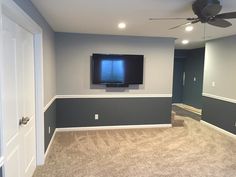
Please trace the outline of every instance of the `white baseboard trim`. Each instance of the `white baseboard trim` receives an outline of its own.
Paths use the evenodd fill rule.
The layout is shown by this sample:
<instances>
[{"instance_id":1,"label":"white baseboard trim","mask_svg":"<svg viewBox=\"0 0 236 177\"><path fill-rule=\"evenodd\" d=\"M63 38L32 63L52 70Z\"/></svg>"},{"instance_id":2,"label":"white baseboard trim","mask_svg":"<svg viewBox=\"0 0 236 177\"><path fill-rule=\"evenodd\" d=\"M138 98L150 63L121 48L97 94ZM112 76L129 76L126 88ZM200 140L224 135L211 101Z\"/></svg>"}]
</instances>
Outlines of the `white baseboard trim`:
<instances>
[{"instance_id":1,"label":"white baseboard trim","mask_svg":"<svg viewBox=\"0 0 236 177\"><path fill-rule=\"evenodd\" d=\"M209 127L214 129L223 134L233 138L236 139L236 135L234 135L234 134L227 131L223 129L209 123L205 121L201 120L201 123Z\"/></svg>"},{"instance_id":2,"label":"white baseboard trim","mask_svg":"<svg viewBox=\"0 0 236 177\"><path fill-rule=\"evenodd\" d=\"M85 131L102 130L109 130L126 129L140 129L157 128L169 128L173 126L170 124L154 124L152 125L130 125L114 126L102 126L86 127L79 127L63 128L57 128L57 132L61 132L78 131Z\"/></svg>"},{"instance_id":3,"label":"white baseboard trim","mask_svg":"<svg viewBox=\"0 0 236 177\"><path fill-rule=\"evenodd\" d=\"M0 169L4 164L4 157L1 157L0 160Z\"/></svg>"},{"instance_id":4,"label":"white baseboard trim","mask_svg":"<svg viewBox=\"0 0 236 177\"><path fill-rule=\"evenodd\" d=\"M206 93L201 94L206 97L207 97L220 100L232 103L236 103L236 100L234 99L229 98L215 95Z\"/></svg>"},{"instance_id":5,"label":"white baseboard trim","mask_svg":"<svg viewBox=\"0 0 236 177\"><path fill-rule=\"evenodd\" d=\"M56 128L55 130L49 144L45 153L45 157L44 155L45 158L45 160L51 147L52 143L54 140L57 130Z\"/></svg>"},{"instance_id":6,"label":"white baseboard trim","mask_svg":"<svg viewBox=\"0 0 236 177\"><path fill-rule=\"evenodd\" d=\"M57 98L57 96L54 96L44 108L44 113L46 111Z\"/></svg>"}]
</instances>

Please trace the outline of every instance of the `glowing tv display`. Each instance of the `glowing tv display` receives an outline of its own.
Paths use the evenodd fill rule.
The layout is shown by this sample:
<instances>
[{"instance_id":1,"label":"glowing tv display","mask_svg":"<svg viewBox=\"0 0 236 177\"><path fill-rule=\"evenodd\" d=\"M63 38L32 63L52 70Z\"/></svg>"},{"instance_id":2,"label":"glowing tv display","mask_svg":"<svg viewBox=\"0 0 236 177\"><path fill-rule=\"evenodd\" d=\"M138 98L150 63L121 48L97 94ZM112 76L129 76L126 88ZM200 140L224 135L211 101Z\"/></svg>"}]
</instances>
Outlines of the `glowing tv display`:
<instances>
[{"instance_id":1,"label":"glowing tv display","mask_svg":"<svg viewBox=\"0 0 236 177\"><path fill-rule=\"evenodd\" d=\"M91 75L92 73L92 83L95 84L100 84L110 86L108 85L115 86L127 86L131 84L143 84L143 62L144 56L142 55L126 55L106 54L93 54L92 57L92 67L91 65L92 70Z\"/></svg>"}]
</instances>

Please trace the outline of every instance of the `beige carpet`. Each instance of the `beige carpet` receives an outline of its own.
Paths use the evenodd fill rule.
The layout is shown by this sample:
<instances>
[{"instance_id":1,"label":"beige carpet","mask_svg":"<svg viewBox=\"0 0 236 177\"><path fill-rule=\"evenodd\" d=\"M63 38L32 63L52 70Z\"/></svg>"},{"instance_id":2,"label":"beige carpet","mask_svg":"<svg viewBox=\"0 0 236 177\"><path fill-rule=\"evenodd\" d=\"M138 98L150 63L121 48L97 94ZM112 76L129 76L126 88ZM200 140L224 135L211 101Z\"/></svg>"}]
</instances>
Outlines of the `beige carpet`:
<instances>
[{"instance_id":1,"label":"beige carpet","mask_svg":"<svg viewBox=\"0 0 236 177\"><path fill-rule=\"evenodd\" d=\"M89 131L83 132L77 132L57 133L47 158L44 166L37 168L34 177L236 177L236 140L223 135L212 129L207 127L196 121L185 117L185 127L177 128L148 129L130 130Z\"/></svg>"}]
</instances>

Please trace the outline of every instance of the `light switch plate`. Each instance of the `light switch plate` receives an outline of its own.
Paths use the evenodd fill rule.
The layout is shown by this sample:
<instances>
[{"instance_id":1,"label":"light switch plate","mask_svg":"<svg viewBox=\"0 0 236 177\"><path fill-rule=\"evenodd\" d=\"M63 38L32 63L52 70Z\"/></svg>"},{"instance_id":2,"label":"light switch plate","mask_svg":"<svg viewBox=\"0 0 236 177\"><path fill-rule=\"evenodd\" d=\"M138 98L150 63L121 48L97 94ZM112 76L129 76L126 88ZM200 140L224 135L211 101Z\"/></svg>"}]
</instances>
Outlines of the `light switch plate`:
<instances>
[{"instance_id":1,"label":"light switch plate","mask_svg":"<svg viewBox=\"0 0 236 177\"><path fill-rule=\"evenodd\" d=\"M216 84L213 80L212 85L212 87L215 87Z\"/></svg>"}]
</instances>

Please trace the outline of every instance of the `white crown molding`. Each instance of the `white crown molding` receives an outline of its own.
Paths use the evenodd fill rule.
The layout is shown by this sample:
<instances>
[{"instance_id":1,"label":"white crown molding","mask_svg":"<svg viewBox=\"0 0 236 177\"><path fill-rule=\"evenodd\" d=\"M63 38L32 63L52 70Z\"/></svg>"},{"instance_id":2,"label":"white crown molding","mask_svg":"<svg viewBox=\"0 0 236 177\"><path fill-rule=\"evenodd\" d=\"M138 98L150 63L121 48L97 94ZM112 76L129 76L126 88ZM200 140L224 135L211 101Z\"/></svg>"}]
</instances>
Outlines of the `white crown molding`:
<instances>
[{"instance_id":1,"label":"white crown molding","mask_svg":"<svg viewBox=\"0 0 236 177\"><path fill-rule=\"evenodd\" d=\"M229 98L215 95L206 93L202 93L203 96L211 98L220 100L232 103L236 103L236 100L234 99Z\"/></svg>"},{"instance_id":2,"label":"white crown molding","mask_svg":"<svg viewBox=\"0 0 236 177\"><path fill-rule=\"evenodd\" d=\"M52 103L56 100L57 96L54 96L44 108L44 112L50 107Z\"/></svg>"},{"instance_id":3,"label":"white crown molding","mask_svg":"<svg viewBox=\"0 0 236 177\"><path fill-rule=\"evenodd\" d=\"M214 129L219 132L223 134L233 138L236 139L236 135L234 135L234 134L227 131L223 129L209 123L205 121L201 120L201 123L209 127Z\"/></svg>"},{"instance_id":4,"label":"white crown molding","mask_svg":"<svg viewBox=\"0 0 236 177\"><path fill-rule=\"evenodd\" d=\"M118 94L114 95L110 94L111 95L105 94L98 94L96 95L57 95L58 100L59 99L74 98L154 98L163 97L167 98L172 97L172 94Z\"/></svg>"},{"instance_id":5,"label":"white crown molding","mask_svg":"<svg viewBox=\"0 0 236 177\"><path fill-rule=\"evenodd\" d=\"M120 125L116 126L102 126L86 127L78 127L62 128L57 128L57 132L62 132L79 131L85 131L102 130L108 130L131 129L142 129L159 128L169 128L173 126L170 124L154 124L152 125L124 125L118 126Z\"/></svg>"}]
</instances>

